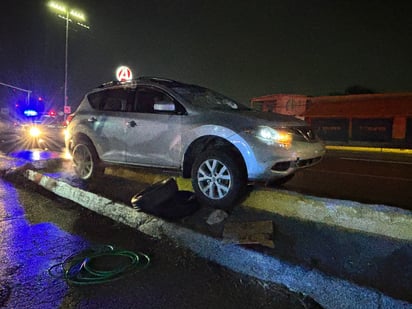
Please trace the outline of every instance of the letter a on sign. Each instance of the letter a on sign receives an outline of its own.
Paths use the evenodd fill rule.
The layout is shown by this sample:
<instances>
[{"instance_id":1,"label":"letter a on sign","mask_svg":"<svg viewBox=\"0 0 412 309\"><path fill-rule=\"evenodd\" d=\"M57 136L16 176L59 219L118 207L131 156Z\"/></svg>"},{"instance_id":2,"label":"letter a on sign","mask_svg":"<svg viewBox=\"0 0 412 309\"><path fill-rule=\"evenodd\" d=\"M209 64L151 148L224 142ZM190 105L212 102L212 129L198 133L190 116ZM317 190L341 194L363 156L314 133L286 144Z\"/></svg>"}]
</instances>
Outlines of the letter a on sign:
<instances>
[{"instance_id":1,"label":"letter a on sign","mask_svg":"<svg viewBox=\"0 0 412 309\"><path fill-rule=\"evenodd\" d=\"M132 78L132 74L131 69L125 66L121 66L117 68L116 72L116 76L119 82L120 81L130 81Z\"/></svg>"}]
</instances>

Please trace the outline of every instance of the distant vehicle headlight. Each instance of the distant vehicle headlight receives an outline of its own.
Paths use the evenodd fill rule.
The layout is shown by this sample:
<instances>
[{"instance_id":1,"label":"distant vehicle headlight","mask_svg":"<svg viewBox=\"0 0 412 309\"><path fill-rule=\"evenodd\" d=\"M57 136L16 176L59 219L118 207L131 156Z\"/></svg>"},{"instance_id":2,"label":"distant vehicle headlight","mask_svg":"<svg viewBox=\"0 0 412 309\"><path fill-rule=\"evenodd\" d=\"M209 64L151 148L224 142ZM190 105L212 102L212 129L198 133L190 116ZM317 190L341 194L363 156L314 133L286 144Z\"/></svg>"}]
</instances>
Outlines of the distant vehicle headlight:
<instances>
[{"instance_id":1,"label":"distant vehicle headlight","mask_svg":"<svg viewBox=\"0 0 412 309\"><path fill-rule=\"evenodd\" d=\"M29 131L29 135L32 137L39 137L41 135L41 131L38 127L34 127L34 126L30 128Z\"/></svg>"},{"instance_id":2,"label":"distant vehicle headlight","mask_svg":"<svg viewBox=\"0 0 412 309\"><path fill-rule=\"evenodd\" d=\"M283 129L276 129L266 126L259 126L255 131L255 136L262 141L268 145L272 145L277 144L281 146L286 148L290 147L290 146L292 142L292 134L289 132Z\"/></svg>"}]
</instances>

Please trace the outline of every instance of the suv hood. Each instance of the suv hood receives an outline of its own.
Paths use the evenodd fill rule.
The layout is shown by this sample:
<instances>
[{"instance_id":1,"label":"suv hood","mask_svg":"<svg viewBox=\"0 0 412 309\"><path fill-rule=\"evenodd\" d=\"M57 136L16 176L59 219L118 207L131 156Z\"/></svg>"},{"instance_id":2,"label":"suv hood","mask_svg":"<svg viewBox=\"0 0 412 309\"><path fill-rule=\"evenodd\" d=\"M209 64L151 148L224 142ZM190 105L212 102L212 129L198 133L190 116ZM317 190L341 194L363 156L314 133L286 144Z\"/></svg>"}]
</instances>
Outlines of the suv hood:
<instances>
[{"instance_id":1,"label":"suv hood","mask_svg":"<svg viewBox=\"0 0 412 309\"><path fill-rule=\"evenodd\" d=\"M261 112L253 110L231 111L223 111L209 110L208 117L211 123L213 123L227 127L234 128L248 128L257 126L261 125L265 125L273 127L281 127L304 126L309 125L304 121L299 119L292 116L283 115L274 113L266 112Z\"/></svg>"}]
</instances>

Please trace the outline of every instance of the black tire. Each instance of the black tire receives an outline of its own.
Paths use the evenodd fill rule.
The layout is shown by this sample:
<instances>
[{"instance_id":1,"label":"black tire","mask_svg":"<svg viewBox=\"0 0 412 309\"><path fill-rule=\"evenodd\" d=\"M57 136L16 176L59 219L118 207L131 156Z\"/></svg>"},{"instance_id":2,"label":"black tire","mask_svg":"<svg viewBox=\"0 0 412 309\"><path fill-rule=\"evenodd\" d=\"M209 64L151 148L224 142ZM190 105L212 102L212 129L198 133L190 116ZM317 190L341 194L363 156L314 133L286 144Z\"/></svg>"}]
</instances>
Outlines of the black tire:
<instances>
[{"instance_id":1,"label":"black tire","mask_svg":"<svg viewBox=\"0 0 412 309\"><path fill-rule=\"evenodd\" d=\"M197 201L196 196L193 192L189 191L177 191L173 198L165 202L159 206L159 216L163 218L171 220L175 220L183 218L193 214L201 207Z\"/></svg>"},{"instance_id":2,"label":"black tire","mask_svg":"<svg viewBox=\"0 0 412 309\"><path fill-rule=\"evenodd\" d=\"M141 200L145 195L137 196L132 199L132 204L135 209L141 210L159 217L170 220L177 220L183 218L192 214L197 211L201 207L197 201L194 193L190 191L176 191L173 196L161 203L154 204L148 198L143 204Z\"/></svg>"},{"instance_id":3,"label":"black tire","mask_svg":"<svg viewBox=\"0 0 412 309\"><path fill-rule=\"evenodd\" d=\"M239 157L236 153L225 148L208 150L200 154L196 159L193 165L191 174L192 178L192 185L195 192L200 203L211 206L215 208L228 209L234 206L240 199L246 191L247 177L246 171Z\"/></svg>"},{"instance_id":4,"label":"black tire","mask_svg":"<svg viewBox=\"0 0 412 309\"><path fill-rule=\"evenodd\" d=\"M132 197L131 200L132 207L136 209L145 211L154 214L158 214L158 206L169 200L173 198L178 190L178 186L174 178L170 178L165 180L158 182L152 185L141 191Z\"/></svg>"},{"instance_id":5,"label":"black tire","mask_svg":"<svg viewBox=\"0 0 412 309\"><path fill-rule=\"evenodd\" d=\"M95 147L88 141L84 140L80 140L73 148L72 154L72 158L74 165L74 169L78 177L84 180L89 180L94 179L103 175L104 171L104 167L102 166L97 154Z\"/></svg>"}]
</instances>

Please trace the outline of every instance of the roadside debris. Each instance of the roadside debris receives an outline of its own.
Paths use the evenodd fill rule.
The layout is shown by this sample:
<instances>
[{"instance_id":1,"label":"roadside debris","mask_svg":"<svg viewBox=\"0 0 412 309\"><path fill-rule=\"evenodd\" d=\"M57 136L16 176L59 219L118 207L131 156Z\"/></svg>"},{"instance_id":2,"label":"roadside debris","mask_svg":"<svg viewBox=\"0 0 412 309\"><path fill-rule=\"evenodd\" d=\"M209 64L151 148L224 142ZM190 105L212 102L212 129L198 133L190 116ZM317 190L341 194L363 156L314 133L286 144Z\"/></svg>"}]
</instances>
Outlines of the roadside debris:
<instances>
[{"instance_id":1,"label":"roadside debris","mask_svg":"<svg viewBox=\"0 0 412 309\"><path fill-rule=\"evenodd\" d=\"M210 225L214 225L223 222L228 216L228 214L224 211L220 209L217 209L210 214L206 222Z\"/></svg>"},{"instance_id":2,"label":"roadside debris","mask_svg":"<svg viewBox=\"0 0 412 309\"><path fill-rule=\"evenodd\" d=\"M179 191L175 178L169 178L158 182L157 182L136 194L131 199L132 207L137 210L146 212L162 218L173 220L182 218L192 214L199 209L200 206L197 201L194 193L189 191Z\"/></svg>"},{"instance_id":3,"label":"roadside debris","mask_svg":"<svg viewBox=\"0 0 412 309\"><path fill-rule=\"evenodd\" d=\"M92 248L68 257L61 263L52 266L49 270L49 274L54 277L64 279L67 283L77 285L88 285L104 283L119 279L130 274L132 272L144 269L148 267L150 263L150 258L145 254L140 252L136 252L120 249L116 249L110 245L106 245L98 248Z\"/></svg>"},{"instance_id":4,"label":"roadside debris","mask_svg":"<svg viewBox=\"0 0 412 309\"><path fill-rule=\"evenodd\" d=\"M273 221L257 221L255 222L227 222L224 227L223 234L223 238L228 241L238 244L259 244L267 247L274 248L273 237Z\"/></svg>"}]
</instances>

